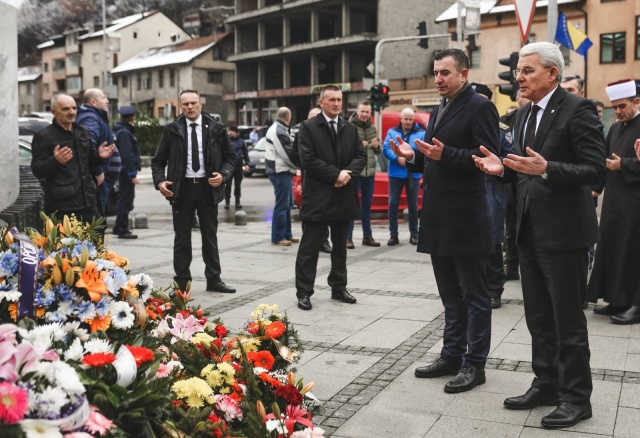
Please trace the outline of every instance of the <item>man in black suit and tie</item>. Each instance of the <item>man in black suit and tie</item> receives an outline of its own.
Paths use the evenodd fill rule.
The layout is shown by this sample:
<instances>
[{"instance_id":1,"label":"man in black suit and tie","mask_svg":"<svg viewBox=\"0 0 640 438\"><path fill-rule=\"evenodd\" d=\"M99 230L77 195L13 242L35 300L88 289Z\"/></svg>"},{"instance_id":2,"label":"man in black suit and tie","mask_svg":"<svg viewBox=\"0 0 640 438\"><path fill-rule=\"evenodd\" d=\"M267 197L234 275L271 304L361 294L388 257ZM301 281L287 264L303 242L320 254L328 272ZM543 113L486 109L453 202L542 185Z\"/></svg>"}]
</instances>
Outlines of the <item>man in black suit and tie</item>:
<instances>
[{"instance_id":1,"label":"man in black suit and tie","mask_svg":"<svg viewBox=\"0 0 640 438\"><path fill-rule=\"evenodd\" d=\"M173 261L175 274L174 279L181 290L185 290L187 283L191 281L190 265L192 258L191 231L194 214L197 210L202 238L202 253L205 264L206 290L225 293L234 293L235 289L226 285L220 278L221 269L217 241L218 205L224 198L224 184L234 172L236 156L223 125L219 123L208 114L203 112L199 94L196 90L184 90L180 96L180 105L183 113L172 123L166 126L152 162L152 173L155 187L169 200L172 206L174 231L174 252Z\"/></svg>"},{"instance_id":2,"label":"man in black suit and tie","mask_svg":"<svg viewBox=\"0 0 640 438\"><path fill-rule=\"evenodd\" d=\"M597 219L591 196L591 186L602 182L605 172L605 150L602 126L593 103L581 97L568 93L559 86L564 66L563 55L553 43L540 42L527 45L520 49L518 67L515 72L523 96L532 102L519 109L514 122L514 153L502 160L483 148L484 157L474 157L477 166L488 173L508 177L517 174L517 234L526 322L532 338L532 365L535 377L531 387L524 395L505 399L504 404L508 409L529 409L542 405L557 406L553 412L541 419L542 426L552 428L570 427L592 416L590 401L592 389L587 324L583 309L586 294L588 259L588 248L598 240Z\"/></svg>"},{"instance_id":3,"label":"man in black suit and tie","mask_svg":"<svg viewBox=\"0 0 640 438\"><path fill-rule=\"evenodd\" d=\"M310 298L314 292L318 256L323 244L323 236L328 226L331 230L331 236L333 247L331 254L331 270L327 280L333 291L330 298L351 304L357 301L347 290L346 244L349 221L358 217L360 209L358 200L356 179L366 164L366 152L358 135L356 127L341 116L342 108L342 91L334 85L328 85L321 90L319 102L322 112L316 116L303 122L298 133L299 154L303 176L302 204L300 214L303 225L303 232L298 251L295 270L298 307L303 310L311 310L312 306Z\"/></svg>"},{"instance_id":4,"label":"man in black suit and tie","mask_svg":"<svg viewBox=\"0 0 640 438\"><path fill-rule=\"evenodd\" d=\"M446 393L456 393L470 390L486 381L484 368L490 347L492 306L485 273L486 258L493 252L492 219L486 192L485 175L475 167L472 156L479 153L481 144L496 153L499 148L499 119L495 105L489 100L476 93L467 80L470 59L460 49L445 49L436 55L434 63L435 82L442 99L441 105L431 113L424 141L416 140L416 145L421 153L416 154L400 137L389 141L396 155L406 158L412 168L424 172L423 204L417 251L430 254L439 293L445 309L444 344L439 357L433 364L415 369L416 378L430 378L448 375L455 376L443 387Z\"/></svg>"}]
</instances>

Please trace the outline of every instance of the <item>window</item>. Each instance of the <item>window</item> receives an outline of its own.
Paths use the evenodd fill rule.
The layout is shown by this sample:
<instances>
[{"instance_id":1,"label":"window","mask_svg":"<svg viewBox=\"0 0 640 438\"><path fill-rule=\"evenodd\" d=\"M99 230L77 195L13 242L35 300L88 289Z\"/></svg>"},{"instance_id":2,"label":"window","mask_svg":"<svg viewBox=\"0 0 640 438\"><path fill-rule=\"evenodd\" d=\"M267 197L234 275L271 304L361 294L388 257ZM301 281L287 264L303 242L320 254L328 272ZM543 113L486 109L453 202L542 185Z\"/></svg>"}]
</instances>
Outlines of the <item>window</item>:
<instances>
[{"instance_id":1,"label":"window","mask_svg":"<svg viewBox=\"0 0 640 438\"><path fill-rule=\"evenodd\" d=\"M68 79L67 77L67 82L66 89L69 91L79 91L81 88L81 78L79 77L69 77Z\"/></svg>"},{"instance_id":2,"label":"window","mask_svg":"<svg viewBox=\"0 0 640 438\"><path fill-rule=\"evenodd\" d=\"M92 54L93 63L94 65L99 63L100 61L100 53L96 52Z\"/></svg>"},{"instance_id":3,"label":"window","mask_svg":"<svg viewBox=\"0 0 640 438\"><path fill-rule=\"evenodd\" d=\"M559 47L560 51L563 56L565 67L569 66L570 64L570 54L571 50L566 47L561 45Z\"/></svg>"},{"instance_id":4,"label":"window","mask_svg":"<svg viewBox=\"0 0 640 438\"><path fill-rule=\"evenodd\" d=\"M93 83L94 87L99 88L100 86L100 77L98 76L93 76Z\"/></svg>"},{"instance_id":5,"label":"window","mask_svg":"<svg viewBox=\"0 0 640 438\"><path fill-rule=\"evenodd\" d=\"M207 74L207 82L211 84L222 84L223 82L223 73L218 71L208 71Z\"/></svg>"},{"instance_id":6,"label":"window","mask_svg":"<svg viewBox=\"0 0 640 438\"><path fill-rule=\"evenodd\" d=\"M137 39L138 37L138 32L139 31L135 30L133 32L133 39Z\"/></svg>"},{"instance_id":7,"label":"window","mask_svg":"<svg viewBox=\"0 0 640 438\"><path fill-rule=\"evenodd\" d=\"M626 59L626 32L618 32L620 33L601 34L600 39L600 63L624 63Z\"/></svg>"},{"instance_id":8,"label":"window","mask_svg":"<svg viewBox=\"0 0 640 438\"><path fill-rule=\"evenodd\" d=\"M170 77L169 79L170 83L170 87L175 87L176 77L176 73L175 75L176 70L174 69L170 69Z\"/></svg>"},{"instance_id":9,"label":"window","mask_svg":"<svg viewBox=\"0 0 640 438\"><path fill-rule=\"evenodd\" d=\"M152 87L152 72L150 71L146 73L148 74L147 75L145 83L145 89L151 89Z\"/></svg>"},{"instance_id":10,"label":"window","mask_svg":"<svg viewBox=\"0 0 640 438\"><path fill-rule=\"evenodd\" d=\"M636 60L640 59L640 16L636 16L636 29L635 50L635 58Z\"/></svg>"},{"instance_id":11,"label":"window","mask_svg":"<svg viewBox=\"0 0 640 438\"><path fill-rule=\"evenodd\" d=\"M122 88L128 88L129 84L129 77L125 75L126 76L122 76L121 80L122 86Z\"/></svg>"},{"instance_id":12,"label":"window","mask_svg":"<svg viewBox=\"0 0 640 438\"><path fill-rule=\"evenodd\" d=\"M44 63L44 72L48 72L49 70L49 65L48 63Z\"/></svg>"},{"instance_id":13,"label":"window","mask_svg":"<svg viewBox=\"0 0 640 438\"><path fill-rule=\"evenodd\" d=\"M479 47L477 49L469 52L470 63L470 67L473 68L480 68L481 66L481 51Z\"/></svg>"},{"instance_id":14,"label":"window","mask_svg":"<svg viewBox=\"0 0 640 438\"><path fill-rule=\"evenodd\" d=\"M139 92L142 88L142 77L141 73L138 73L136 76L136 80L137 84L136 88Z\"/></svg>"},{"instance_id":15,"label":"window","mask_svg":"<svg viewBox=\"0 0 640 438\"><path fill-rule=\"evenodd\" d=\"M50 92L50 88L48 83L45 83L44 86L44 91L45 93L49 93Z\"/></svg>"},{"instance_id":16,"label":"window","mask_svg":"<svg viewBox=\"0 0 640 438\"><path fill-rule=\"evenodd\" d=\"M159 88L163 88L164 86L164 70L162 69L161 68L158 72L158 86Z\"/></svg>"}]
</instances>

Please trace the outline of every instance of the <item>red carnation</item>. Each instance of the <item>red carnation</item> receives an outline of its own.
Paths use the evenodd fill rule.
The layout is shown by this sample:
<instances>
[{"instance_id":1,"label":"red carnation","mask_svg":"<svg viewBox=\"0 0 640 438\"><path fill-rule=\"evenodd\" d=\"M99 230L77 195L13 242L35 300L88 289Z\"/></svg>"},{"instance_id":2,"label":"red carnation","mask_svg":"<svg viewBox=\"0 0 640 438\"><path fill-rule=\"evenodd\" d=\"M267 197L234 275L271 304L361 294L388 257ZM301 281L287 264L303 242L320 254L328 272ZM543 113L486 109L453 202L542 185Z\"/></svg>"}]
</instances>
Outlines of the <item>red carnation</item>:
<instances>
[{"instance_id":1,"label":"red carnation","mask_svg":"<svg viewBox=\"0 0 640 438\"><path fill-rule=\"evenodd\" d=\"M111 363L116 360L116 355L112 353L106 353L101 352L97 353L88 354L82 358L82 363L88 366L95 367L101 367Z\"/></svg>"},{"instance_id":2,"label":"red carnation","mask_svg":"<svg viewBox=\"0 0 640 438\"><path fill-rule=\"evenodd\" d=\"M303 397L299 390L294 386L289 384L277 388L275 392L276 396L281 398L285 400L289 404L297 406L301 404L303 400Z\"/></svg>"},{"instance_id":3,"label":"red carnation","mask_svg":"<svg viewBox=\"0 0 640 438\"><path fill-rule=\"evenodd\" d=\"M135 359L137 367L140 367L141 364L149 361L154 360L155 357L153 351L144 347L138 347L126 345L127 348L132 354Z\"/></svg>"},{"instance_id":4,"label":"red carnation","mask_svg":"<svg viewBox=\"0 0 640 438\"><path fill-rule=\"evenodd\" d=\"M267 370L271 370L275 362L275 359L272 354L268 351L260 351L258 352L248 352L247 355L248 358L252 363L254 367L261 367Z\"/></svg>"},{"instance_id":5,"label":"red carnation","mask_svg":"<svg viewBox=\"0 0 640 438\"><path fill-rule=\"evenodd\" d=\"M226 336L228 331L227 330L225 326L217 324L214 330L214 331L216 335L220 338L222 338Z\"/></svg>"}]
</instances>

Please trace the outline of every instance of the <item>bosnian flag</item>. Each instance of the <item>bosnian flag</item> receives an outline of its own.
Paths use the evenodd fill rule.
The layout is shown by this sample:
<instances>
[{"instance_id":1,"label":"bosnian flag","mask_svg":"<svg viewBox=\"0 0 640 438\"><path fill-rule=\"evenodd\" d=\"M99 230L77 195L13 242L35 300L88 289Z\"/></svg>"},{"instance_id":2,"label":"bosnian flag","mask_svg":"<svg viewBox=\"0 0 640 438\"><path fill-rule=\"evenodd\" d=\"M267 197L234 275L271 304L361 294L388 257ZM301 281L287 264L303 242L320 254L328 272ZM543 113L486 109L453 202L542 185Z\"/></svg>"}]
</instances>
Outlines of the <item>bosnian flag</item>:
<instances>
[{"instance_id":1,"label":"bosnian flag","mask_svg":"<svg viewBox=\"0 0 640 438\"><path fill-rule=\"evenodd\" d=\"M560 12L559 14L555 40L560 44L574 51L583 56L586 56L587 51L593 44L586 34L577 29L575 26L568 21L564 13Z\"/></svg>"}]
</instances>

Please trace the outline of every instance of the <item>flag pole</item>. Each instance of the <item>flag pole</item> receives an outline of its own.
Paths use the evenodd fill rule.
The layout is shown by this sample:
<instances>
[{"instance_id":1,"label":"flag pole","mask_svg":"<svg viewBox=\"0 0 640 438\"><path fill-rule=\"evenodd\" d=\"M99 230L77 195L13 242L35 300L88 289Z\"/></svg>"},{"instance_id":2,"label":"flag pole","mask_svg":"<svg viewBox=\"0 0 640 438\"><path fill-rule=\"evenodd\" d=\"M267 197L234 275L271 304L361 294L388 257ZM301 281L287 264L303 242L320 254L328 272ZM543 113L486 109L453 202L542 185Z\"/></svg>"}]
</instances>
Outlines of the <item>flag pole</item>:
<instances>
[{"instance_id":1,"label":"flag pole","mask_svg":"<svg viewBox=\"0 0 640 438\"><path fill-rule=\"evenodd\" d=\"M556 30L558 19L558 9L557 0L548 0L547 19L547 42L553 43L555 39Z\"/></svg>"}]
</instances>

